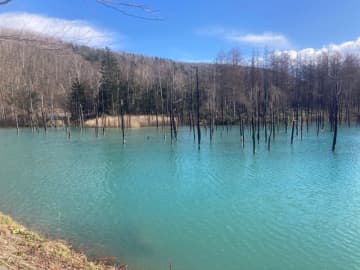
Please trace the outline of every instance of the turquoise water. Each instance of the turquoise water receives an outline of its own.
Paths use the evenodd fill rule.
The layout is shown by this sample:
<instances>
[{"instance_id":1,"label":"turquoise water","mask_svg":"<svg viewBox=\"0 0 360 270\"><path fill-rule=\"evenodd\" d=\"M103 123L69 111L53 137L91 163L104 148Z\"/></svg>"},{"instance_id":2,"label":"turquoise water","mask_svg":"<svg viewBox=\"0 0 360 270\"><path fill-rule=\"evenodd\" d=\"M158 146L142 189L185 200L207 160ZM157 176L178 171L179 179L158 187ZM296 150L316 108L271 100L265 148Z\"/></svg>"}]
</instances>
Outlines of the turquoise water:
<instances>
[{"instance_id":1,"label":"turquoise water","mask_svg":"<svg viewBox=\"0 0 360 270\"><path fill-rule=\"evenodd\" d=\"M264 269L274 270L307 269L347 270L360 268L360 128L340 129L336 153L331 152L331 133L323 131L318 138L313 127L302 141L297 137L294 144L290 146L290 138L281 129L269 153L263 142L253 157L248 134L245 149L241 147L237 127L228 132L218 130L211 146L203 129L204 140L200 153L187 128L181 128L178 143L171 145L168 138L165 142L162 132L151 128L128 131L127 145L122 146L119 130L108 131L104 137L95 138L93 129L82 134L73 130L71 140L67 140L64 131L51 131L47 134L24 131L17 138L15 130L0 130L0 209L32 228L44 234L65 239L92 255L101 256L115 256L123 263L129 264L132 269L169 269L169 264L175 269L207 269L211 270Z\"/></svg>"}]
</instances>

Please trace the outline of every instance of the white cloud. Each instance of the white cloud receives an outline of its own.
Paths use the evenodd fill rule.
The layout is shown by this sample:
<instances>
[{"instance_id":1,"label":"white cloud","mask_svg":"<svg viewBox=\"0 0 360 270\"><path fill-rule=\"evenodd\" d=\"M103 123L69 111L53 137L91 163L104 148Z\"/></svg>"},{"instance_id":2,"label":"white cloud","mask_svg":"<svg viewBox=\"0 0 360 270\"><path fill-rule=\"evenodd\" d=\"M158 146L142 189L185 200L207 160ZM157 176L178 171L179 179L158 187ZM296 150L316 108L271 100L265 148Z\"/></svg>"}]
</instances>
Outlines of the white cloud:
<instances>
[{"instance_id":1,"label":"white cloud","mask_svg":"<svg viewBox=\"0 0 360 270\"><path fill-rule=\"evenodd\" d=\"M276 54L280 55L281 54L288 54L291 59L295 59L299 57L303 59L304 60L314 60L323 53L338 53L342 55L345 55L352 54L360 56L360 37L353 41L349 41L338 44L331 44L324 46L323 47L319 49L311 48L307 48L299 50L280 50L276 51Z\"/></svg>"},{"instance_id":2,"label":"white cloud","mask_svg":"<svg viewBox=\"0 0 360 270\"><path fill-rule=\"evenodd\" d=\"M68 20L57 18L52 18L47 16L27 13L2 13L0 16L0 29L5 30L14 30L24 32L30 32L61 40L68 42L95 47L101 47L110 46L113 40L112 39L113 34L103 29L98 28L85 21L79 20Z\"/></svg>"}]
</instances>

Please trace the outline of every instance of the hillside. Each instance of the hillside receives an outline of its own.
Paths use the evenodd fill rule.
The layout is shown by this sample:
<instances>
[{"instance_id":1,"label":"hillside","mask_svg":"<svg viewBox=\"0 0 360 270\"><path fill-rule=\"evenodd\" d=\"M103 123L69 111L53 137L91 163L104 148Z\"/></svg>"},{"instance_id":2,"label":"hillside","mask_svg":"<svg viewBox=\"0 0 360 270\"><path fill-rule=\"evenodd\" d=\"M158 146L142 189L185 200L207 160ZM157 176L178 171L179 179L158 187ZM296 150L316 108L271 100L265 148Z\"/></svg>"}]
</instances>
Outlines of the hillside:
<instances>
[{"instance_id":1,"label":"hillside","mask_svg":"<svg viewBox=\"0 0 360 270\"><path fill-rule=\"evenodd\" d=\"M288 121L293 112L297 121L302 112L307 114L306 118L318 118L310 113L320 111L328 113L327 117L332 123L335 112L341 120L350 121L358 117L360 98L360 65L357 56L324 53L311 59L292 58L285 53L270 53L262 57L254 55L251 59L243 59L239 50L232 50L217 57L215 64L195 64L175 62L171 60L74 45L29 33L2 32L0 47L0 118L2 125L41 126L57 122L56 118L67 119L69 125L71 120L76 126L87 119L104 114L115 115L123 114L166 115L177 117L181 123L194 123L197 116L196 110L199 106L199 117L209 123L227 123L237 121L240 116L248 120L254 116L257 122L278 121ZM324 121L325 115L321 113L320 118ZM338 84L341 80L341 92Z\"/></svg>"},{"instance_id":2,"label":"hillside","mask_svg":"<svg viewBox=\"0 0 360 270\"><path fill-rule=\"evenodd\" d=\"M104 50L69 44L56 40L50 40L45 37L13 32L2 34L0 45L0 63L1 67L0 74L0 118L3 124L14 122L17 114L22 124L26 124L29 111L33 111L36 119L44 110L48 117L64 116L69 110L68 99L74 80L78 79L87 85L86 94L88 98L87 102L92 103L87 107L92 107L96 101L101 77L100 71ZM167 75L169 67L176 66L177 78L183 77L190 66L184 64L176 64L170 60L146 57L139 55L125 53L113 53L118 62L119 70L119 79L127 82L129 89L132 93L132 103L137 102L143 98L144 92L153 91L155 86L159 81L159 75L162 82ZM145 109L137 108L133 111L147 113ZM169 83L163 83L167 88ZM90 109L88 113L95 113Z\"/></svg>"}]
</instances>

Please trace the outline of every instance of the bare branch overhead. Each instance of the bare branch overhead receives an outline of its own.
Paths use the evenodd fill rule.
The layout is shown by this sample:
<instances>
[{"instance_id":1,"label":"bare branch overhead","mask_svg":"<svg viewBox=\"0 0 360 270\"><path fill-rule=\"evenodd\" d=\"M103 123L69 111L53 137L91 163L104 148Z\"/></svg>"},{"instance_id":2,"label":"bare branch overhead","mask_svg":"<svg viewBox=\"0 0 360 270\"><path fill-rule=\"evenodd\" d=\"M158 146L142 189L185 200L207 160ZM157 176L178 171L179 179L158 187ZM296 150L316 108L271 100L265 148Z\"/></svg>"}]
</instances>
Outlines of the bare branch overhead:
<instances>
[{"instance_id":1,"label":"bare branch overhead","mask_svg":"<svg viewBox=\"0 0 360 270\"><path fill-rule=\"evenodd\" d=\"M95 1L126 16L147 20L161 20L163 19L159 16L159 12L144 5L139 4L131 2L118 1L114 0L97 0ZM134 12L139 12L143 14L137 14Z\"/></svg>"},{"instance_id":2,"label":"bare branch overhead","mask_svg":"<svg viewBox=\"0 0 360 270\"><path fill-rule=\"evenodd\" d=\"M7 4L13 0L2 0L4 1L0 1L0 5L2 5Z\"/></svg>"},{"instance_id":3,"label":"bare branch overhead","mask_svg":"<svg viewBox=\"0 0 360 270\"><path fill-rule=\"evenodd\" d=\"M115 11L120 13L123 15L140 19L149 20L162 20L162 19L159 15L158 11L141 4L136 3L132 2L128 2L113 0L96 0L96 2L101 4L108 8L115 10ZM0 5L4 5L9 3L13 0L0 0ZM141 12L138 15L137 12Z\"/></svg>"}]
</instances>

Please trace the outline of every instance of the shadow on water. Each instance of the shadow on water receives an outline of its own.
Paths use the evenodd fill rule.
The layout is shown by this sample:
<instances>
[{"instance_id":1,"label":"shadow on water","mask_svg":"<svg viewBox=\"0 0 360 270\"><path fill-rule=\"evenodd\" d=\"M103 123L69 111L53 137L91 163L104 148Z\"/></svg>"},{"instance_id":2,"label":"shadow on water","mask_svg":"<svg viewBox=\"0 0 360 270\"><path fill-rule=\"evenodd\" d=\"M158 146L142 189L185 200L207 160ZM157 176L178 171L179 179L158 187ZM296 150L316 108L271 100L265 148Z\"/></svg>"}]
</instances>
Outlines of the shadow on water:
<instances>
[{"instance_id":1,"label":"shadow on water","mask_svg":"<svg viewBox=\"0 0 360 270\"><path fill-rule=\"evenodd\" d=\"M131 256L143 258L144 257L148 257L153 255L154 251L151 247L151 243L145 240L145 239L142 235L141 231L133 224L122 228L121 236L118 239L120 244L124 246L125 248L126 254Z\"/></svg>"}]
</instances>

